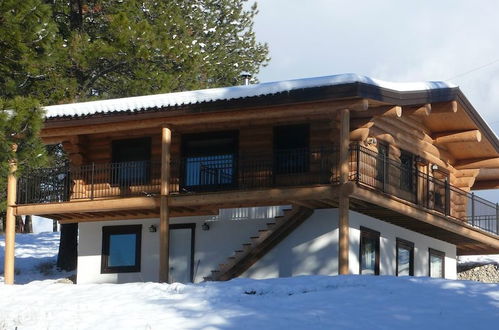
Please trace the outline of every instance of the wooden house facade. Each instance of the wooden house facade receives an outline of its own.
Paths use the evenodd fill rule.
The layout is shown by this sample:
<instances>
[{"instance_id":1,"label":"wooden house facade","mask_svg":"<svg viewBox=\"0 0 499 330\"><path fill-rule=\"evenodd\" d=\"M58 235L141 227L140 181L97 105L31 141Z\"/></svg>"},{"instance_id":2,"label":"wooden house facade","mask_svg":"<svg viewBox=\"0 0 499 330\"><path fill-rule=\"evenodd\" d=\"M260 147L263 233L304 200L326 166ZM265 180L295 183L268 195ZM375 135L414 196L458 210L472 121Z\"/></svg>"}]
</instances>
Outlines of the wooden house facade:
<instances>
[{"instance_id":1,"label":"wooden house facade","mask_svg":"<svg viewBox=\"0 0 499 330\"><path fill-rule=\"evenodd\" d=\"M312 274L374 274L455 277L457 255L499 253L499 206L475 195L472 190L499 188L499 141L458 87L441 82L406 84L387 83L356 75L334 76L234 87L52 106L46 107L46 120L41 135L46 144L62 143L69 160L68 166L35 170L16 179L11 175L9 209L12 215L36 215L79 225L78 283L147 281L180 282L229 279L240 276L258 278Z\"/></svg>"}]
</instances>

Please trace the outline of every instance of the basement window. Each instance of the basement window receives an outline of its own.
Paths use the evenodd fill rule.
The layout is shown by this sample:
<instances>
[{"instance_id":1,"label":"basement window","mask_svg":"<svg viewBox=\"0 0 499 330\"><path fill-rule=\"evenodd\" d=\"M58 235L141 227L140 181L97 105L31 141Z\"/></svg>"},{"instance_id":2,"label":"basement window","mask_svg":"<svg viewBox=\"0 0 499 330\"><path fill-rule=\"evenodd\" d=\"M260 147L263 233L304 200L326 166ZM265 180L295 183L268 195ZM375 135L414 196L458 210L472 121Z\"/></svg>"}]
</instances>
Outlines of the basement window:
<instances>
[{"instance_id":1,"label":"basement window","mask_svg":"<svg viewBox=\"0 0 499 330\"><path fill-rule=\"evenodd\" d=\"M364 227L360 227L360 269L359 273L362 275L379 275L380 269L380 233L376 231Z\"/></svg>"},{"instance_id":2,"label":"basement window","mask_svg":"<svg viewBox=\"0 0 499 330\"><path fill-rule=\"evenodd\" d=\"M101 273L115 273L140 272L141 238L142 225L126 225L124 226L106 226L102 228L102 234L103 232L102 241Z\"/></svg>"},{"instance_id":3,"label":"basement window","mask_svg":"<svg viewBox=\"0 0 499 330\"><path fill-rule=\"evenodd\" d=\"M445 253L431 248L429 248L429 276L435 278L444 278L445 276Z\"/></svg>"},{"instance_id":4,"label":"basement window","mask_svg":"<svg viewBox=\"0 0 499 330\"><path fill-rule=\"evenodd\" d=\"M396 276L414 276L414 243L404 240L397 238L396 243Z\"/></svg>"}]
</instances>

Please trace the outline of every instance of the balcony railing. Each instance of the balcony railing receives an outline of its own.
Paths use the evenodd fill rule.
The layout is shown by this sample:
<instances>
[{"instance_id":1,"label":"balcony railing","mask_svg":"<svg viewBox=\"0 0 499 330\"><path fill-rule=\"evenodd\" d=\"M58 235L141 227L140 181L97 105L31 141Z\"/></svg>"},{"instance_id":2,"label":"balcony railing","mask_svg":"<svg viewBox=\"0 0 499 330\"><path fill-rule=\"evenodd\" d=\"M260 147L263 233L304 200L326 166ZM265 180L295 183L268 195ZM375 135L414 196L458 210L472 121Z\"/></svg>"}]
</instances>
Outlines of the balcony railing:
<instances>
[{"instance_id":1,"label":"balcony railing","mask_svg":"<svg viewBox=\"0 0 499 330\"><path fill-rule=\"evenodd\" d=\"M448 180L436 178L433 173L426 173L417 169L415 163L405 164L391 159L359 145L355 145L351 147L350 160L350 178L363 185L410 202L430 210L438 212L450 217L461 220L481 229L499 235L499 205L486 200L449 184Z\"/></svg>"},{"instance_id":2,"label":"balcony railing","mask_svg":"<svg viewBox=\"0 0 499 330\"><path fill-rule=\"evenodd\" d=\"M306 149L284 150L267 154L250 154L246 153L189 157L173 159L171 165L170 192L174 194L190 194L221 191L257 189L275 187L306 186L324 184L337 184L339 180L338 163L338 151L333 148ZM406 164L386 157L357 144L351 146L350 157L350 179L361 185L402 199L422 207L462 221L492 233L499 234L499 205L453 186L447 180L436 178L435 173L420 171L413 161ZM18 204L49 203L89 199L156 195L160 193L161 175L161 166L159 162L140 161L104 164L93 164L75 167L37 169L23 175L18 182Z\"/></svg>"},{"instance_id":3,"label":"balcony railing","mask_svg":"<svg viewBox=\"0 0 499 330\"><path fill-rule=\"evenodd\" d=\"M337 152L331 148L310 149L302 149L284 150L269 154L235 154L188 157L172 160L171 167L170 192L180 194L234 190L242 190L262 188L327 184L337 180ZM75 167L37 169L23 175L18 182L18 204L49 203L75 200L117 197L148 196L160 193L161 175L161 166L159 162L141 161L103 164L93 164Z\"/></svg>"}]
</instances>

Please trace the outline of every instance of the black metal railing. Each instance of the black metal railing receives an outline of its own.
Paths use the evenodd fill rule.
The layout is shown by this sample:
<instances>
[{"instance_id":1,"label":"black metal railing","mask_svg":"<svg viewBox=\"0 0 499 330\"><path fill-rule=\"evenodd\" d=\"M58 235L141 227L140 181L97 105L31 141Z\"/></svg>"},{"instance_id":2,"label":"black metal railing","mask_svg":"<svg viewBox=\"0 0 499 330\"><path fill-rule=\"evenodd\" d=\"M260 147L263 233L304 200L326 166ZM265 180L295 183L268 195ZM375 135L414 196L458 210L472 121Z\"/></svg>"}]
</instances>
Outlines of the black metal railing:
<instances>
[{"instance_id":1,"label":"black metal railing","mask_svg":"<svg viewBox=\"0 0 499 330\"><path fill-rule=\"evenodd\" d=\"M45 168L33 170L20 177L18 181L18 204L45 203L62 202L72 200L120 196L143 196L159 192L160 186L160 163L147 161L136 161L130 162L99 164L93 164L78 166L70 166L59 168Z\"/></svg>"},{"instance_id":2,"label":"black metal railing","mask_svg":"<svg viewBox=\"0 0 499 330\"><path fill-rule=\"evenodd\" d=\"M170 193L190 193L253 189L271 187L300 186L318 184L326 184L337 181L337 151L333 148L324 148L310 149L300 149L284 150L272 153L252 154L248 153L191 157L171 160ZM159 162L140 161L130 162L100 164L55 168L37 169L24 174L18 181L18 204L46 203L61 202L72 200L91 199L109 197L121 197L154 195L160 193L161 173L161 166Z\"/></svg>"},{"instance_id":3,"label":"black metal railing","mask_svg":"<svg viewBox=\"0 0 499 330\"><path fill-rule=\"evenodd\" d=\"M461 220L481 229L499 235L499 206L475 195L450 185L447 179L439 179L435 175L418 170L415 162L407 164L389 158L357 144L351 146L350 159L350 179L369 187L410 202L430 210L439 212L447 216Z\"/></svg>"},{"instance_id":4,"label":"black metal railing","mask_svg":"<svg viewBox=\"0 0 499 330\"><path fill-rule=\"evenodd\" d=\"M338 153L335 147L323 147L314 149L306 148L255 154L247 153L175 158L171 160L170 192L176 194L254 189L274 187L305 186L324 184L335 184L339 183ZM464 221L474 226L499 235L499 205L453 186L445 179L440 178L434 173L428 173L418 170L414 162L404 162L391 159L358 144L352 144L350 152L350 179L360 184L410 202L430 210L439 212L447 216ZM160 193L161 175L161 162L140 161L103 164L94 164L72 167L38 169L25 173L18 181L18 204L48 203L109 197L148 196Z\"/></svg>"},{"instance_id":5,"label":"black metal railing","mask_svg":"<svg viewBox=\"0 0 499 330\"><path fill-rule=\"evenodd\" d=\"M205 191L240 190L274 187L296 186L320 184L326 184L336 181L338 177L337 164L337 152L335 148L318 148L314 149L305 148L301 149L282 150L271 153L264 153L254 154L248 153L217 155L194 157L185 157L172 164L173 181L169 190L174 193L191 193Z\"/></svg>"}]
</instances>

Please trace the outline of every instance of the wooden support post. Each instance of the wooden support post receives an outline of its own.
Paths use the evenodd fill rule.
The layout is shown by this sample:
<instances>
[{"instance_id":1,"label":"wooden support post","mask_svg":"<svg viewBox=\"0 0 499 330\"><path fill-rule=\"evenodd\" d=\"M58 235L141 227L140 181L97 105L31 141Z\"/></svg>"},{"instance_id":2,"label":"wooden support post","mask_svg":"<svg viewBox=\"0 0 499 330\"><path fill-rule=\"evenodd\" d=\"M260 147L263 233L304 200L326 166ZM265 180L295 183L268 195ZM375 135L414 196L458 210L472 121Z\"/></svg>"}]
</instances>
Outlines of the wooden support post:
<instances>
[{"instance_id":1,"label":"wooden support post","mask_svg":"<svg viewBox=\"0 0 499 330\"><path fill-rule=\"evenodd\" d=\"M161 170L161 189L160 216L160 261L159 282L168 282L169 278L169 220L170 214L168 201L170 178L170 161L171 139L171 129L167 127L162 127L162 147Z\"/></svg>"},{"instance_id":2,"label":"wooden support post","mask_svg":"<svg viewBox=\"0 0 499 330\"><path fill-rule=\"evenodd\" d=\"M339 214L339 260L338 264L339 268L339 274L349 274L349 195L344 191L349 179L349 146L350 142L349 135L350 127L349 123L350 119L350 114L348 109L344 109L339 112L340 132L339 164L340 178Z\"/></svg>"},{"instance_id":3,"label":"wooden support post","mask_svg":"<svg viewBox=\"0 0 499 330\"><path fill-rule=\"evenodd\" d=\"M5 240L4 274L4 278L5 284L14 284L14 270L15 248L15 224L16 220L14 210L16 199L17 187L17 183L15 175L17 168L15 161L9 161L9 173L7 183L7 200L6 217ZM17 148L13 147L14 151Z\"/></svg>"}]
</instances>

